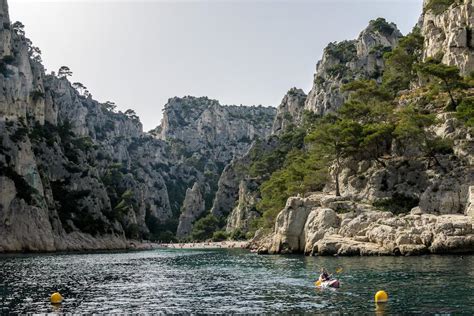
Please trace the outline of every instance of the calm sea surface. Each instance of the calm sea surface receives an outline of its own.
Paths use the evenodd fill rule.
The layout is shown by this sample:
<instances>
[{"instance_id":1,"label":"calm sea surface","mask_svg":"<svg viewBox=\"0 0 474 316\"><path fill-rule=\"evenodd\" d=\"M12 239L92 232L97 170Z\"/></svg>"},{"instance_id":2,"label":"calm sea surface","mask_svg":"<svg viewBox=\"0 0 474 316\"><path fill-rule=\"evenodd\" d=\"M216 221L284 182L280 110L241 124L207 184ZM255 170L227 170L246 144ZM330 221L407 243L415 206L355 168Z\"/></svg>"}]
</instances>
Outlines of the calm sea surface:
<instances>
[{"instance_id":1,"label":"calm sea surface","mask_svg":"<svg viewBox=\"0 0 474 316\"><path fill-rule=\"evenodd\" d=\"M75 313L252 313L329 313L398 314L403 313L474 314L474 256L374 257L337 258L292 256L261 256L241 250L156 250L142 252L87 254L23 255L0 255L0 313L54 312ZM342 283L341 289L316 289L313 283L321 265L332 271L340 267L344 270L337 275ZM374 293L380 289L386 290L390 297L389 303L377 306L373 300ZM49 294L58 289L66 299L60 307L49 304Z\"/></svg>"}]
</instances>

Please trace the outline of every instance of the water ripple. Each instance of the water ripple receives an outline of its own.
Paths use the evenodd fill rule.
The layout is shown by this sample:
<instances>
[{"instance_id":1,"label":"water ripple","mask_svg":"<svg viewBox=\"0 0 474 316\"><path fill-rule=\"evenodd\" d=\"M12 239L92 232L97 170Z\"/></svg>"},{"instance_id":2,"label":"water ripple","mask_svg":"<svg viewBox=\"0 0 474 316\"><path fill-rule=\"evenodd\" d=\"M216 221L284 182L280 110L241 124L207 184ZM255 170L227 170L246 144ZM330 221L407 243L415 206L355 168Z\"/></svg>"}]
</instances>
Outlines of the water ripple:
<instances>
[{"instance_id":1,"label":"water ripple","mask_svg":"<svg viewBox=\"0 0 474 316\"><path fill-rule=\"evenodd\" d=\"M65 313L201 313L227 314L232 313L375 313L379 315L398 313L438 313L442 314L461 313L474 314L474 285L473 256L389 257L322 258L295 256L260 256L240 250L157 250L144 252L92 254L24 255L0 255L0 313L60 312ZM344 271L339 275L343 288L336 290L316 289L313 283L321 265L332 271L341 266ZM389 291L390 301L387 305L375 306L373 295L379 288ZM66 299L62 306L56 307L48 303L48 295L58 289Z\"/></svg>"}]
</instances>

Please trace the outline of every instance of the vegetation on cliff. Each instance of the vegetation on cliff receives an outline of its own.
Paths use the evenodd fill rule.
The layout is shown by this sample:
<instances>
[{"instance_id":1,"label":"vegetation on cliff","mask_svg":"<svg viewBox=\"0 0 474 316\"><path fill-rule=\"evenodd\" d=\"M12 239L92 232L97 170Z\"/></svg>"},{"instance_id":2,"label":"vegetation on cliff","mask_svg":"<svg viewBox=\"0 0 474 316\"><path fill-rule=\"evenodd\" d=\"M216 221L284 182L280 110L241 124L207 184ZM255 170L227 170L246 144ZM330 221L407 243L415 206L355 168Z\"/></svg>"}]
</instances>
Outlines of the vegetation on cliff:
<instances>
[{"instance_id":1,"label":"vegetation on cliff","mask_svg":"<svg viewBox=\"0 0 474 316\"><path fill-rule=\"evenodd\" d=\"M384 56L386 67L381 84L371 80L356 80L345 85L343 89L350 92L349 100L336 112L322 117L309 117L303 129L294 129L281 136L287 139L304 134L304 141L291 148L286 148L282 140L282 146L271 152L255 155L251 169L261 174L271 174L260 187L261 199L257 206L263 217L255 221L254 227L272 227L277 215L284 205L288 197L322 189L331 178L335 186L336 195L340 195L339 184L339 175L348 163L356 161L374 161L384 168L386 160L392 157L407 155L407 147L416 148L415 154L410 154L414 158L428 159L436 167L444 169L438 158L453 152L452 142L437 135L432 127L438 123L437 114L443 112L451 112L468 126L472 128L474 120L473 100L471 90L474 86L471 77L462 78L457 67L447 66L433 59L423 62L421 58L423 38L417 28L411 33L403 38L395 49ZM379 208L399 213L407 212L418 203L417 198L410 195L387 200L382 200L375 203ZM399 106L403 98L411 99L407 94L416 95L418 102L409 101L405 106ZM277 162L269 165L268 161Z\"/></svg>"}]
</instances>

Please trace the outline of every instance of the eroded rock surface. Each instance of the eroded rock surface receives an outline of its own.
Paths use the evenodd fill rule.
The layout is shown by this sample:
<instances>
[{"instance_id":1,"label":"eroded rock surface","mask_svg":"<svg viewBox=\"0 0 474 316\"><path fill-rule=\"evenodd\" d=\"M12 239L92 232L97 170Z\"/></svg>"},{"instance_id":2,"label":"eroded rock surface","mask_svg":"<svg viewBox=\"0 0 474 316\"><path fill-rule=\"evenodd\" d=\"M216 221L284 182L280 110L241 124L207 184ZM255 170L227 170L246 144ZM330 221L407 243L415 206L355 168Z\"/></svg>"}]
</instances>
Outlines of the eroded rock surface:
<instances>
[{"instance_id":1,"label":"eroded rock surface","mask_svg":"<svg viewBox=\"0 0 474 316\"><path fill-rule=\"evenodd\" d=\"M179 221L179 225L177 231L177 237L182 238L187 236L191 233L192 227L193 222L205 211L205 204L201 188L199 184L195 183L192 188L187 190L185 198L183 204Z\"/></svg>"},{"instance_id":2,"label":"eroded rock surface","mask_svg":"<svg viewBox=\"0 0 474 316\"><path fill-rule=\"evenodd\" d=\"M174 220L178 218L187 191L196 183L200 183L201 204L210 209L222 168L234 158L246 152L254 138L264 138L270 131L276 110L272 108L236 106L221 106L215 101L204 98L172 98L166 107L163 125L150 133L144 133L140 121L133 111L119 112L110 102L98 103L90 94L70 83L66 76L45 73L38 50L26 36L21 24L12 25L9 20L7 0L0 1L0 251L43 251L129 248L131 239L156 238L162 233L174 234L175 227ZM189 204L182 209L189 210Z\"/></svg>"},{"instance_id":3,"label":"eroded rock surface","mask_svg":"<svg viewBox=\"0 0 474 316\"><path fill-rule=\"evenodd\" d=\"M250 247L261 253L304 253L310 255L414 255L428 253L458 253L474 251L474 234L472 217L461 214L444 215L426 214L419 214L416 209L412 214L398 215L378 210L370 205L348 199L334 197L321 194L317 194L304 198L298 197L290 198L286 206L278 216L273 233L266 238L256 235ZM334 201L345 203L351 206L342 213L334 211Z\"/></svg>"},{"instance_id":4,"label":"eroded rock surface","mask_svg":"<svg viewBox=\"0 0 474 316\"><path fill-rule=\"evenodd\" d=\"M383 54L388 51L391 51L397 44L402 35L395 24L386 22L384 19L378 19L370 22L369 26L360 34L357 40L344 41L339 43L331 43L325 48L322 59L318 62L312 88L307 97L305 105L305 109L320 115L337 110L347 98L348 93L341 91L343 85L355 79L374 79L380 81L383 73L384 65Z\"/></svg>"},{"instance_id":5,"label":"eroded rock surface","mask_svg":"<svg viewBox=\"0 0 474 316\"><path fill-rule=\"evenodd\" d=\"M429 9L428 4L432 1L424 0L424 13L422 16L422 33L425 39L424 46L424 58L432 57L440 59L445 64L450 65L454 65L460 68L462 74L467 75L474 67L474 38L472 35L472 28L474 24L474 8L471 0L465 0L455 1L448 7L444 9Z\"/></svg>"}]
</instances>

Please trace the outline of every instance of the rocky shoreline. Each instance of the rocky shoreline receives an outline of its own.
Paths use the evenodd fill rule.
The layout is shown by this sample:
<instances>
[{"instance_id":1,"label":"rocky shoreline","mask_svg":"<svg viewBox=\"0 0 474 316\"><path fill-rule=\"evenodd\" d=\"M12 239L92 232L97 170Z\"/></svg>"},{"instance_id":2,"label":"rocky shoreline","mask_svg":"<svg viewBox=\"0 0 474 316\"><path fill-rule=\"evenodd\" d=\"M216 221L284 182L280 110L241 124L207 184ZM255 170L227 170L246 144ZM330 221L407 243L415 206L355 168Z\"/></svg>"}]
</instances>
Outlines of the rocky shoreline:
<instances>
[{"instance_id":1,"label":"rocky shoreline","mask_svg":"<svg viewBox=\"0 0 474 316\"><path fill-rule=\"evenodd\" d=\"M65 252L85 252L108 251L148 250L157 248L157 244L152 242L127 239L121 236L109 235L94 237L88 234L75 232L65 236L56 238L55 243L50 245L46 248L42 247L34 247L24 248L21 244L15 243L8 243L8 248L4 246L0 248L0 254L17 253L42 253Z\"/></svg>"},{"instance_id":2,"label":"rocky shoreline","mask_svg":"<svg viewBox=\"0 0 474 316\"><path fill-rule=\"evenodd\" d=\"M465 214L452 214L440 215L423 213L418 206L408 214L398 215L378 210L371 205L345 197L337 197L320 193L311 195L305 198L301 197L293 197L288 200L286 206L278 215L274 229L269 235L260 230L250 243L249 248L254 251L261 254L277 254L300 253L307 255L333 255L350 256L391 255L407 255L469 253L474 253L474 235L472 210L474 206L474 189L470 187L470 203Z\"/></svg>"},{"instance_id":3,"label":"rocky shoreline","mask_svg":"<svg viewBox=\"0 0 474 316\"><path fill-rule=\"evenodd\" d=\"M210 249L248 249L249 245L248 241L232 241L210 242L198 242L176 243L163 243L147 241L129 240L119 238L112 236L103 236L99 238L90 237L88 242L80 244L76 242L76 243L68 248L58 248L46 250L40 249L30 249L26 250L22 249L6 249L0 248L0 254L31 253L68 253L99 252L132 251L144 251L158 249L193 249L197 250ZM83 242L86 239L82 238Z\"/></svg>"}]
</instances>

